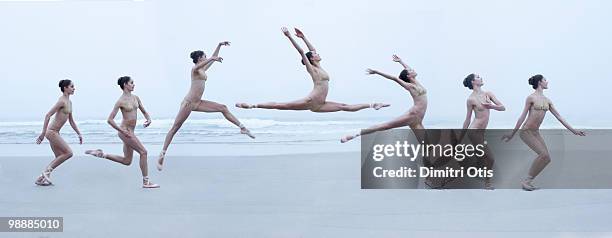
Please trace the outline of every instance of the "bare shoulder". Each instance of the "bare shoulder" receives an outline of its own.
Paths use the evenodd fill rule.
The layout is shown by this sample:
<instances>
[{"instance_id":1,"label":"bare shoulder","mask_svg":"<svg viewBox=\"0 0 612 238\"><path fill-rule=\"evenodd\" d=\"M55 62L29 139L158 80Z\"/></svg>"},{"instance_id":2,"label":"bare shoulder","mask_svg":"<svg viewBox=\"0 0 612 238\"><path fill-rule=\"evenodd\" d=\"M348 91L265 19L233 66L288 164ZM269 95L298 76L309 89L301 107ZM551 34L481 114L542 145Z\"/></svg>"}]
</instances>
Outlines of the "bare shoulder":
<instances>
[{"instance_id":1,"label":"bare shoulder","mask_svg":"<svg viewBox=\"0 0 612 238\"><path fill-rule=\"evenodd\" d=\"M204 69L197 69L194 67L191 72L191 78L194 79L206 79L207 77L207 76Z\"/></svg>"},{"instance_id":2,"label":"bare shoulder","mask_svg":"<svg viewBox=\"0 0 612 238\"><path fill-rule=\"evenodd\" d=\"M472 95L468 96L468 97L466 101L466 104L470 105L474 105L477 104L477 99L475 95Z\"/></svg>"},{"instance_id":3,"label":"bare shoulder","mask_svg":"<svg viewBox=\"0 0 612 238\"><path fill-rule=\"evenodd\" d=\"M191 70L191 73L192 77L200 74L200 70L194 65Z\"/></svg>"},{"instance_id":4,"label":"bare shoulder","mask_svg":"<svg viewBox=\"0 0 612 238\"><path fill-rule=\"evenodd\" d=\"M548 101L549 104L552 104L552 100L549 98L545 96L544 97L546 101Z\"/></svg>"},{"instance_id":5,"label":"bare shoulder","mask_svg":"<svg viewBox=\"0 0 612 238\"><path fill-rule=\"evenodd\" d=\"M68 99L66 99L62 97L59 98L57 103L62 107L65 107L69 105L70 104L70 100Z\"/></svg>"},{"instance_id":6,"label":"bare shoulder","mask_svg":"<svg viewBox=\"0 0 612 238\"><path fill-rule=\"evenodd\" d=\"M123 95L119 97L116 102L116 105L121 106L126 100L125 95L124 97Z\"/></svg>"}]
</instances>

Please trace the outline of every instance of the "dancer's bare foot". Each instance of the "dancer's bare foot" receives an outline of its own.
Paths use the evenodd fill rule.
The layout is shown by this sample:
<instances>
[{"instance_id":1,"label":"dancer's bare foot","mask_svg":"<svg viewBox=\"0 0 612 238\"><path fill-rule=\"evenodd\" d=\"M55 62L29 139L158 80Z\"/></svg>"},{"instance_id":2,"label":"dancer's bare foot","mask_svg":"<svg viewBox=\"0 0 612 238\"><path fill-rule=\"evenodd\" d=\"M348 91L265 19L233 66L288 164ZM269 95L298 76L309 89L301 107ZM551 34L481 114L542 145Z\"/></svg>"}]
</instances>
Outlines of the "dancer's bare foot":
<instances>
[{"instance_id":1,"label":"dancer's bare foot","mask_svg":"<svg viewBox=\"0 0 612 238\"><path fill-rule=\"evenodd\" d=\"M342 138L341 139L341 143L345 143L357 137L356 135L348 135Z\"/></svg>"},{"instance_id":2,"label":"dancer's bare foot","mask_svg":"<svg viewBox=\"0 0 612 238\"><path fill-rule=\"evenodd\" d=\"M391 104L379 103L374 103L372 106L373 109L378 110L384 107L389 107L390 105Z\"/></svg>"},{"instance_id":3,"label":"dancer's bare foot","mask_svg":"<svg viewBox=\"0 0 612 238\"><path fill-rule=\"evenodd\" d=\"M159 157L158 162L157 160L156 167L157 167L158 171L162 171L163 167L163 159L164 161L166 151L161 151Z\"/></svg>"},{"instance_id":4,"label":"dancer's bare foot","mask_svg":"<svg viewBox=\"0 0 612 238\"><path fill-rule=\"evenodd\" d=\"M86 154L94 156L100 158L104 158L104 154L102 150L101 149L98 149L94 150L86 150L85 153Z\"/></svg>"},{"instance_id":5,"label":"dancer's bare foot","mask_svg":"<svg viewBox=\"0 0 612 238\"><path fill-rule=\"evenodd\" d=\"M236 103L235 106L239 108L247 109L251 109L256 107L255 106L247 103Z\"/></svg>"},{"instance_id":6,"label":"dancer's bare foot","mask_svg":"<svg viewBox=\"0 0 612 238\"><path fill-rule=\"evenodd\" d=\"M255 139L255 137L246 127L242 127L240 130L240 133L243 134L244 134L250 137L250 138Z\"/></svg>"},{"instance_id":7,"label":"dancer's bare foot","mask_svg":"<svg viewBox=\"0 0 612 238\"><path fill-rule=\"evenodd\" d=\"M143 186L141 187L146 188L158 188L161 186L157 184L151 182L148 177L143 177Z\"/></svg>"}]
</instances>

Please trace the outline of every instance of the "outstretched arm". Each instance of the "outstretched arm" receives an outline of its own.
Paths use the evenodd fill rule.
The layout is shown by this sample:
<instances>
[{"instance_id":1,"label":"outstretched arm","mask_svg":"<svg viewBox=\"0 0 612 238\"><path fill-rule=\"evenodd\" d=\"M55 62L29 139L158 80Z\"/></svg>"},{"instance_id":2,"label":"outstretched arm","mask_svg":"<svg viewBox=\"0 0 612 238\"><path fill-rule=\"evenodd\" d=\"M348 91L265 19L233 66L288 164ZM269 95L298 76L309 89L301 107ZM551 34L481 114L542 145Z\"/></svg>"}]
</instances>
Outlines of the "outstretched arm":
<instances>
[{"instance_id":1,"label":"outstretched arm","mask_svg":"<svg viewBox=\"0 0 612 238\"><path fill-rule=\"evenodd\" d=\"M79 143L81 144L83 143L83 139L81 134L73 118L73 114L71 112L69 115L69 122L74 131L77 133L79 139Z\"/></svg>"},{"instance_id":2,"label":"outstretched arm","mask_svg":"<svg viewBox=\"0 0 612 238\"><path fill-rule=\"evenodd\" d=\"M566 120L561 116L552 103L550 103L550 110L553 115L558 119L560 123L574 134L576 135L585 136L585 135L584 131L579 131L574 129Z\"/></svg>"},{"instance_id":3,"label":"outstretched arm","mask_svg":"<svg viewBox=\"0 0 612 238\"><path fill-rule=\"evenodd\" d=\"M151 124L151 120L150 116L146 110L145 110L144 106L141 101L139 97L136 96L137 102L138 102L138 106L140 110L144 116L146 120L144 123L144 127L146 128L147 127Z\"/></svg>"},{"instance_id":4,"label":"outstretched arm","mask_svg":"<svg viewBox=\"0 0 612 238\"><path fill-rule=\"evenodd\" d=\"M408 65L403 62L400 57L394 54L392 57L394 62L397 62L401 64L404 68L404 69L408 69L409 68Z\"/></svg>"},{"instance_id":5,"label":"outstretched arm","mask_svg":"<svg viewBox=\"0 0 612 238\"><path fill-rule=\"evenodd\" d=\"M369 69L367 69L366 72L368 74L375 74L379 75L383 77L394 81L407 90L411 89L409 88L414 88L414 85L410 83L407 83L394 76L381 72L377 70Z\"/></svg>"},{"instance_id":6,"label":"outstretched arm","mask_svg":"<svg viewBox=\"0 0 612 238\"><path fill-rule=\"evenodd\" d=\"M309 61L304 52L295 40L293 39L288 30L286 27L282 27L281 29L283 33L290 41L294 47L302 57L302 61L305 65L307 69L308 72L311 72L312 68L312 66Z\"/></svg>"},{"instance_id":7,"label":"outstretched arm","mask_svg":"<svg viewBox=\"0 0 612 238\"><path fill-rule=\"evenodd\" d=\"M503 140L508 141L512 139L512 138L521 126L526 118L529 111L529 109L531 106L531 97L528 97L525 102L524 108L513 130L510 135L506 135L502 137Z\"/></svg>"},{"instance_id":8,"label":"outstretched arm","mask_svg":"<svg viewBox=\"0 0 612 238\"><path fill-rule=\"evenodd\" d=\"M213 64L211 63L215 61L222 62L224 58L216 56L211 56L211 57L203 61L198 63L193 67L193 71L196 71L202 68L206 67L205 70L209 68L210 67L209 64Z\"/></svg>"},{"instance_id":9,"label":"outstretched arm","mask_svg":"<svg viewBox=\"0 0 612 238\"><path fill-rule=\"evenodd\" d=\"M309 50L310 51L314 52L317 50L314 47L305 36L302 31L301 32L298 28L294 28L295 32L295 35L299 38L300 38L304 41L307 46Z\"/></svg>"},{"instance_id":10,"label":"outstretched arm","mask_svg":"<svg viewBox=\"0 0 612 238\"><path fill-rule=\"evenodd\" d=\"M43 125L43 129L36 141L37 144L40 144L44 139L45 134L47 130L50 119L56 112L64 106L64 102L63 102L60 100L58 100L58 101L49 111L45 116L44 122Z\"/></svg>"},{"instance_id":11,"label":"outstretched arm","mask_svg":"<svg viewBox=\"0 0 612 238\"><path fill-rule=\"evenodd\" d=\"M228 41L223 41L218 44L214 52L213 53L212 57L218 57L220 49L223 46L229 46L230 44L230 42ZM214 59L213 61L211 61L207 64L204 66L204 70L208 70L212 65L214 63Z\"/></svg>"}]
</instances>

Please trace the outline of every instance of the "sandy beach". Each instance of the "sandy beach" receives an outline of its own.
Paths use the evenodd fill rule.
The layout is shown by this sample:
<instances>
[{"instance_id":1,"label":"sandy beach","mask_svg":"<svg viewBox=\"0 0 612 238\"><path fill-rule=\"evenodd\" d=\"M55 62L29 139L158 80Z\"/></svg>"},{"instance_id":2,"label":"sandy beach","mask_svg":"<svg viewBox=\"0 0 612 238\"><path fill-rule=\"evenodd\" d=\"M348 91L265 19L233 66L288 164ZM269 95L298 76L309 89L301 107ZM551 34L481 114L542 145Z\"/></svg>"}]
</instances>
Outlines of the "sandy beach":
<instances>
[{"instance_id":1,"label":"sandy beach","mask_svg":"<svg viewBox=\"0 0 612 238\"><path fill-rule=\"evenodd\" d=\"M277 237L398 237L402 236L495 237L612 237L608 222L612 208L612 190L565 190L555 189L526 192L519 190L360 190L359 152L256 156L241 157L173 156L169 154L164 172L155 172L150 164L151 178L161 185L161 189L145 190L140 188L140 173L136 162L127 167L96 158L78 155L54 172L53 177L56 186L36 187L33 183L37 171L49 161L50 157L0 157L0 213L4 216L64 216L64 231L60 233L0 233L0 237Z\"/></svg>"}]
</instances>

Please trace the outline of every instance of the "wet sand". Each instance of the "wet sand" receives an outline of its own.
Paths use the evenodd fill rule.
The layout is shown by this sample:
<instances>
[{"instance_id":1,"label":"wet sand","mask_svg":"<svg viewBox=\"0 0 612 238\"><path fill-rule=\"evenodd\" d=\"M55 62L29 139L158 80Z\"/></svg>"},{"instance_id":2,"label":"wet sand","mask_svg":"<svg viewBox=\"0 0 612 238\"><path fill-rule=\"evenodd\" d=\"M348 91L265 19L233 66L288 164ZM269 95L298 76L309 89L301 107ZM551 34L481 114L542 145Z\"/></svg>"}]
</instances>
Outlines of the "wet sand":
<instances>
[{"instance_id":1,"label":"wet sand","mask_svg":"<svg viewBox=\"0 0 612 238\"><path fill-rule=\"evenodd\" d=\"M101 159L79 155L67 162L51 175L56 186L36 187L33 182L37 174L49 161L51 157L0 157L0 216L63 216L65 225L63 233L0 233L0 237L401 237L411 236L452 237L612 237L609 221L612 216L612 190L567 190L555 189L526 192L519 190L360 190L360 161L359 152L261 156L168 156L164 172L154 171L153 156L149 159L150 178L161 185L161 189L147 190L141 188L141 177L136 158L129 167Z\"/></svg>"}]
</instances>

